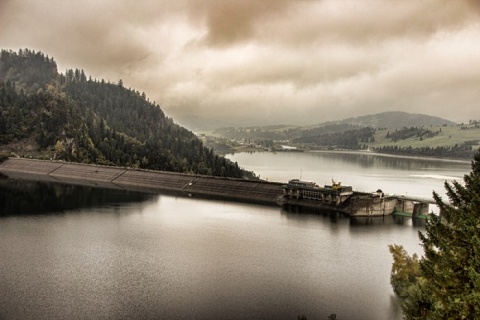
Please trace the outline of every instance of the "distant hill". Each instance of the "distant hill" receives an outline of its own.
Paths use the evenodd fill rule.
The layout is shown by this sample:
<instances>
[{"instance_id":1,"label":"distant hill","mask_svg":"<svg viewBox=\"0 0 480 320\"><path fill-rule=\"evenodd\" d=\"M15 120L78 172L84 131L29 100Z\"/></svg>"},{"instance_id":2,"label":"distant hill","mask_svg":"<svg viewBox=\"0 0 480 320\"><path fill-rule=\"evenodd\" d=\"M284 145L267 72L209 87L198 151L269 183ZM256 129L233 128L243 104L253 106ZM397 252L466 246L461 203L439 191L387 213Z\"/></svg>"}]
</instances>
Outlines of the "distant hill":
<instances>
[{"instance_id":1,"label":"distant hill","mask_svg":"<svg viewBox=\"0 0 480 320\"><path fill-rule=\"evenodd\" d=\"M471 159L474 153L480 146L480 121L472 120L467 124L456 124L451 121L437 117L419 114L412 114L404 112L387 112L377 114L345 119L340 121L323 123L309 126L293 126L289 125L244 127L238 128L230 127L220 128L211 132L215 137L207 138L207 144L219 146L226 152L256 148L261 149L282 150L282 145L294 146L303 150L367 150L382 153L413 156L427 156L440 158Z\"/></svg>"},{"instance_id":2,"label":"distant hill","mask_svg":"<svg viewBox=\"0 0 480 320\"><path fill-rule=\"evenodd\" d=\"M350 124L364 127L381 128L386 128L390 130L399 129L406 127L436 126L449 125L455 125L456 123L442 118L423 114L415 114L397 111L395 112L386 112L375 114L356 117L348 118L334 123Z\"/></svg>"},{"instance_id":3,"label":"distant hill","mask_svg":"<svg viewBox=\"0 0 480 320\"><path fill-rule=\"evenodd\" d=\"M2 50L0 57L0 153L47 159L51 159L179 172L240 178L245 177L254 177L252 173L243 170L226 158L217 155L209 148L192 132L174 123L173 119L166 117L160 106L149 101L145 94L123 86L122 80L112 83L87 77L82 69L68 70L64 74L58 73L56 61L40 52L25 49L18 52Z\"/></svg>"}]
</instances>

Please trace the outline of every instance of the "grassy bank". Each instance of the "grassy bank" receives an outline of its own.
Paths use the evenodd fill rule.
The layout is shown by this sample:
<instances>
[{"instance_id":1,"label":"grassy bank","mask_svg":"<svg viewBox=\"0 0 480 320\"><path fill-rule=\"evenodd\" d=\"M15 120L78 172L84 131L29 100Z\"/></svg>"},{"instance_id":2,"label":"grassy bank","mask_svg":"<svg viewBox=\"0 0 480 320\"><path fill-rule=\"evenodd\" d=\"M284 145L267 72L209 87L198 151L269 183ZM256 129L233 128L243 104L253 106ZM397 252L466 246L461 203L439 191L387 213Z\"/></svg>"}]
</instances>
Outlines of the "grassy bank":
<instances>
[{"instance_id":1,"label":"grassy bank","mask_svg":"<svg viewBox=\"0 0 480 320\"><path fill-rule=\"evenodd\" d=\"M387 134L394 132L387 129L377 129L375 133L373 142L366 143L370 149L371 148L394 145L405 148L409 147L416 148L429 147L434 148L436 147L460 145L466 142L472 142L472 146L476 147L480 147L480 127L473 124L466 125L436 126L424 127L436 134L432 137L428 138L420 138L415 136L407 139L394 141L387 137Z\"/></svg>"}]
</instances>

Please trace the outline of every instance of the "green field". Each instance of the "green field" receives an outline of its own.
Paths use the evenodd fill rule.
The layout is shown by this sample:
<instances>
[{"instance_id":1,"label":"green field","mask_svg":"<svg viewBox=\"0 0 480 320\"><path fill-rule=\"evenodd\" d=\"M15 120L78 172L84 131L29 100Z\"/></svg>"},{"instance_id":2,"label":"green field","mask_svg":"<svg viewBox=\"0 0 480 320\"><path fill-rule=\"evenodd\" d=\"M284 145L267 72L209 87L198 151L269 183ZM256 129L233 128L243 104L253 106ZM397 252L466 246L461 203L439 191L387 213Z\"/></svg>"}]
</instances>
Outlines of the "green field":
<instances>
[{"instance_id":1,"label":"green field","mask_svg":"<svg viewBox=\"0 0 480 320\"><path fill-rule=\"evenodd\" d=\"M462 145L466 141L475 141L477 142L472 144L474 148L478 148L480 145L480 127L476 126L473 124L466 125L436 126L424 127L433 132L439 132L434 137L421 139L416 137L400 140L394 142L386 137L388 130L387 129L377 130L374 137L376 142L366 143L370 148L395 145L399 147L403 147L405 148L411 146L412 148L431 147Z\"/></svg>"}]
</instances>

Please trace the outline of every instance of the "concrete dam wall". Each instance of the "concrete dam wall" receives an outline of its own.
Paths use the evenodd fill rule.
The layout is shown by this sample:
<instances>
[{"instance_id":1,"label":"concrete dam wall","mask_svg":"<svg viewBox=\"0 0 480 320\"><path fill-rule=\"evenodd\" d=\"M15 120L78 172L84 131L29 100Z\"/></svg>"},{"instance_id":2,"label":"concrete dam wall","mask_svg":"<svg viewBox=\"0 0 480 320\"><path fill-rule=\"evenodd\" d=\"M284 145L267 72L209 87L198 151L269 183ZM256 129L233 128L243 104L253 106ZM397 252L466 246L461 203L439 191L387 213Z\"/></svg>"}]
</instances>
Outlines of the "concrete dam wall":
<instances>
[{"instance_id":1,"label":"concrete dam wall","mask_svg":"<svg viewBox=\"0 0 480 320\"><path fill-rule=\"evenodd\" d=\"M58 182L108 188L116 188L154 193L168 192L189 196L214 197L254 203L262 203L270 205L278 205L282 194L282 184L260 181L254 181L185 174L166 172L94 165L25 159L21 158L9 158L0 164L0 172L10 177L54 182Z\"/></svg>"},{"instance_id":2,"label":"concrete dam wall","mask_svg":"<svg viewBox=\"0 0 480 320\"><path fill-rule=\"evenodd\" d=\"M333 201L321 201L302 196L301 192L297 192L297 196L288 195L285 184L265 181L255 181L186 174L167 172L95 165L26 159L20 158L9 158L0 164L0 173L15 178L84 185L88 186L129 190L153 193L167 193L185 196L222 199L240 202L257 203L276 206L287 205L292 205L339 211L352 216L382 216L400 212L416 216L428 214L428 203L399 196L379 197L368 193L354 192L340 203Z\"/></svg>"}]
</instances>

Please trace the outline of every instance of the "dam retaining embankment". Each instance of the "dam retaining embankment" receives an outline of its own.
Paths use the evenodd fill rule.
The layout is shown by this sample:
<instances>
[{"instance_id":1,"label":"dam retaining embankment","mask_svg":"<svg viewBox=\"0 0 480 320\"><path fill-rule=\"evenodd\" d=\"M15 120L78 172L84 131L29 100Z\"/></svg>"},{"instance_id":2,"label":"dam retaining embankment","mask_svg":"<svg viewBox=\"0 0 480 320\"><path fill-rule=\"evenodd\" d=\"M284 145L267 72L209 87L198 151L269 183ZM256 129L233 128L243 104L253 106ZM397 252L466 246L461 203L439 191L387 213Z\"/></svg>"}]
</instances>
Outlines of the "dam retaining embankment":
<instances>
[{"instance_id":1,"label":"dam retaining embankment","mask_svg":"<svg viewBox=\"0 0 480 320\"><path fill-rule=\"evenodd\" d=\"M269 205L279 205L282 194L282 184L269 182L215 177L148 170L85 164L17 158L9 158L0 164L0 173L12 178L35 180L84 185L88 186L129 190L153 193L171 193L183 196L195 196L209 198L215 198L254 203L261 203Z\"/></svg>"},{"instance_id":2,"label":"dam retaining embankment","mask_svg":"<svg viewBox=\"0 0 480 320\"><path fill-rule=\"evenodd\" d=\"M172 194L180 196L230 200L231 201L278 206L287 205L295 205L343 212L351 216L384 216L399 212L415 216L428 215L430 200L414 199L394 195L386 197L375 194L360 192L355 192L343 202L339 203L327 201L312 200L299 194L295 197L285 195L285 184L274 182L237 179L158 171L65 162L27 159L23 158L9 158L0 164L0 173L9 177L14 178L83 185L87 186L128 190L152 193Z\"/></svg>"}]
</instances>

